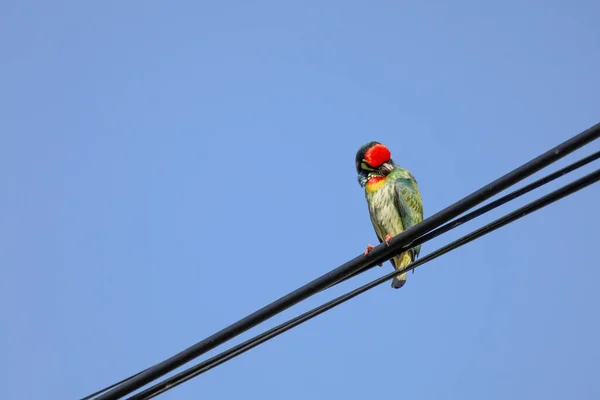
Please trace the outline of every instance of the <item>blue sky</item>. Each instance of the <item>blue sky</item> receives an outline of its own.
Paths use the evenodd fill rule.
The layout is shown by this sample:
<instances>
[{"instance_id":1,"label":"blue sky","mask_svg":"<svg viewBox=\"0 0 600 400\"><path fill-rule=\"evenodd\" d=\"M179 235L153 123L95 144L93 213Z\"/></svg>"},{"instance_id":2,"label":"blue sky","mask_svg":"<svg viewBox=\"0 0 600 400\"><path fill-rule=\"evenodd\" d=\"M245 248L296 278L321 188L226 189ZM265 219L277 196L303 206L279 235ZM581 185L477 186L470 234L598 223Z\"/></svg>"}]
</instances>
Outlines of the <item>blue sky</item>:
<instances>
[{"instance_id":1,"label":"blue sky","mask_svg":"<svg viewBox=\"0 0 600 400\"><path fill-rule=\"evenodd\" d=\"M0 176L5 195L0 198L0 315L1 399L75 399L157 363L353 257L376 239L354 168L354 154L362 143L375 139L389 146L397 163L411 170L419 181L427 217L598 121L600 4L592 1L416 2L306 2L6 1L0 7L0 111ZM599 188L598 184L418 269L400 291L379 287L167 393L160 398L353 399L399 397L410 399L599 399L599 350L597 233ZM391 269L388 262L349 283L308 300L231 342L236 343ZM546 191L594 169L593 165L422 247L422 255ZM553 170L600 148L594 144L554 165Z\"/></svg>"}]
</instances>

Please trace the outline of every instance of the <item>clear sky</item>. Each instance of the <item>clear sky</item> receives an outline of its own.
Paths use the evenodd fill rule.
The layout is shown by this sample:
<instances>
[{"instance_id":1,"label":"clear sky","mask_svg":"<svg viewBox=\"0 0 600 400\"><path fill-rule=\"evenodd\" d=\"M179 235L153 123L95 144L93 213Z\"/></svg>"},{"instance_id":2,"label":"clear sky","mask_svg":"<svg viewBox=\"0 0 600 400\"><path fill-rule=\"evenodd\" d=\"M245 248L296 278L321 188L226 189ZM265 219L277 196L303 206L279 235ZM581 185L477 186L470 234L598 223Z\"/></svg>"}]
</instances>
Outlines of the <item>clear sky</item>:
<instances>
[{"instance_id":1,"label":"clear sky","mask_svg":"<svg viewBox=\"0 0 600 400\"><path fill-rule=\"evenodd\" d=\"M361 253L367 244L377 242L354 168L355 151L366 141L377 140L389 146L396 162L414 173L420 185L426 217L599 121L600 3L596 1L424 1L420 2L284 1L4 1L0 6L0 178L4 193L0 198L0 399L77 399L166 358ZM401 290L392 290L387 283L161 396L165 399L368 399L600 399L598 234L600 185L596 185L418 269ZM393 268L387 263L352 282L310 299L231 342L238 342ZM592 169L593 165L424 246L421 255ZM553 170L600 148L598 142L555 164Z\"/></svg>"}]
</instances>

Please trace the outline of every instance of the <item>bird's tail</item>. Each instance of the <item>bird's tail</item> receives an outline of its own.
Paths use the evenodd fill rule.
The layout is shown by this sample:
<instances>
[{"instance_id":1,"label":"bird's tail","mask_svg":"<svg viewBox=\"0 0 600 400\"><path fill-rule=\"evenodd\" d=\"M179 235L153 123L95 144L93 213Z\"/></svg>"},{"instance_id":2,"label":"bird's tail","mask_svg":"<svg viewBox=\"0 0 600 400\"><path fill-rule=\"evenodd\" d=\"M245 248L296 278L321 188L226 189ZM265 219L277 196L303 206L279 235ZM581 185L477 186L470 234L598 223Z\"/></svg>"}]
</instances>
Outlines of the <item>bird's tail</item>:
<instances>
[{"instance_id":1,"label":"bird's tail","mask_svg":"<svg viewBox=\"0 0 600 400\"><path fill-rule=\"evenodd\" d=\"M396 270L400 270L404 268L409 265L412 261L411 255L409 251L407 251L398 256L393 258L393 264ZM394 278L391 285L393 289L398 289L402 287L406 282L406 273L402 273Z\"/></svg>"}]
</instances>

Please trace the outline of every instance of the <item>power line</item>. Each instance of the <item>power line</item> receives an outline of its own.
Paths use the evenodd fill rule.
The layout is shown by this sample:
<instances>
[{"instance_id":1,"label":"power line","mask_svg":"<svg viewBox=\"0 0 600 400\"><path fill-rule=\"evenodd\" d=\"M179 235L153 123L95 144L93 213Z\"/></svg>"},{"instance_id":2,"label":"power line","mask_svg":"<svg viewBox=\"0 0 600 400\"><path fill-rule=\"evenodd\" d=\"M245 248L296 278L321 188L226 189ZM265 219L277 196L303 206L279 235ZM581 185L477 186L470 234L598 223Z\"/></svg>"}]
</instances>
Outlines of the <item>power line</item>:
<instances>
[{"instance_id":1,"label":"power line","mask_svg":"<svg viewBox=\"0 0 600 400\"><path fill-rule=\"evenodd\" d=\"M127 400L147 400L155 397L263 343L339 305L389 280L398 275L416 268L443 255L521 218L582 189L600 180L600 169L597 170L546 195L446 245L418 260L401 270L392 272L296 317L198 364L139 393L128 398Z\"/></svg>"},{"instance_id":2,"label":"power line","mask_svg":"<svg viewBox=\"0 0 600 400\"><path fill-rule=\"evenodd\" d=\"M534 190L546 184L580 168L600 158L600 151L596 152L531 183L483 206L455 220L451 221L419 238L412 244L415 246L422 244L467 222L484 214L502 205ZM81 400L88 400L130 379L131 377L123 380L88 396ZM362 270L348 277L343 280L344 281L359 274Z\"/></svg>"},{"instance_id":3,"label":"power line","mask_svg":"<svg viewBox=\"0 0 600 400\"><path fill-rule=\"evenodd\" d=\"M99 396L101 400L116 399L138 389L153 380L167 373L284 310L361 269L371 267L408 248L412 241L422 234L444 223L508 187L532 174L600 136L600 123L596 125L536 158L436 214L392 239L389 246L381 244L373 249L367 258L361 255L248 316L191 347L127 380L122 384Z\"/></svg>"},{"instance_id":4,"label":"power line","mask_svg":"<svg viewBox=\"0 0 600 400\"><path fill-rule=\"evenodd\" d=\"M412 242L420 236L438 227L507 188L581 147L600 137L600 123L592 127L566 141L482 188L393 238L388 245L383 243L375 247L366 257L362 254L253 313L164 361L157 364L126 380L121 384L99 395L97 400L115 400L134 391L231 339L264 321L360 270L374 266L411 247Z\"/></svg>"},{"instance_id":5,"label":"power line","mask_svg":"<svg viewBox=\"0 0 600 400\"><path fill-rule=\"evenodd\" d=\"M105 392L127 381L128 381L134 377L139 375L146 370L145 370L126 378L120 381L102 389L83 398L80 400L88 400L92 399L100 394Z\"/></svg>"}]
</instances>

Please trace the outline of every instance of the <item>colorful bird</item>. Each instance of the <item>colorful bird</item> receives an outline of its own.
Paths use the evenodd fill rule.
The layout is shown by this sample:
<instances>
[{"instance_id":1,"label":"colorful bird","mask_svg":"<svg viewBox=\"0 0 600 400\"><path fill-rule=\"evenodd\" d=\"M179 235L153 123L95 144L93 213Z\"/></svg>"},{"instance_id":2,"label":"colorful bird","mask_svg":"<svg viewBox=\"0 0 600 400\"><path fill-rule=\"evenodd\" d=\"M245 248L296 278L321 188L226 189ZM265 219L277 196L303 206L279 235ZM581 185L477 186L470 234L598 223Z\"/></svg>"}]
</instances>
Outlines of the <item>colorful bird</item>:
<instances>
[{"instance_id":1,"label":"colorful bird","mask_svg":"<svg viewBox=\"0 0 600 400\"><path fill-rule=\"evenodd\" d=\"M395 165L392 159L390 150L384 145L376 141L372 141L361 146L356 155L356 166L359 184L364 187L371 220L380 243L384 241L388 244L392 237L417 224L423 220L423 206L417 183L413 175L407 170ZM390 259L390 261L396 270L402 269L419 257L420 245ZM392 287L397 289L402 287L406 281L406 272L394 278L392 282ZM365 252L365 256L375 247L369 244Z\"/></svg>"}]
</instances>

